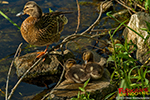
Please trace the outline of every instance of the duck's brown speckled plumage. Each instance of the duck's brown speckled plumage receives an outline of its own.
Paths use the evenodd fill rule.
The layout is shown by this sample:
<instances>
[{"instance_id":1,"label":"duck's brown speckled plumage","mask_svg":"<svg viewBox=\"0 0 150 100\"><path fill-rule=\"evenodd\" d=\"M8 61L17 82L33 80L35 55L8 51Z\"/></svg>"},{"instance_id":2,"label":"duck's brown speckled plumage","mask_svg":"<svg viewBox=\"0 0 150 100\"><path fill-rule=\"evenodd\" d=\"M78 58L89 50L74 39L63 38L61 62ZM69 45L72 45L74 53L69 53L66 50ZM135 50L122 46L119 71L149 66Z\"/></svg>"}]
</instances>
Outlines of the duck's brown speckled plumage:
<instances>
[{"instance_id":1,"label":"duck's brown speckled plumage","mask_svg":"<svg viewBox=\"0 0 150 100\"><path fill-rule=\"evenodd\" d=\"M65 14L65 12L58 12L46 13L42 13L42 11L40 7L33 1L30 1L26 3L24 7L24 14L28 14L30 16L24 20L21 26L21 33L24 39L29 43L33 45L40 46L44 46L49 45L55 42L58 42L60 38L60 33L61 33L63 29L65 24L68 22L67 18L63 15L60 14Z\"/></svg>"}]
</instances>

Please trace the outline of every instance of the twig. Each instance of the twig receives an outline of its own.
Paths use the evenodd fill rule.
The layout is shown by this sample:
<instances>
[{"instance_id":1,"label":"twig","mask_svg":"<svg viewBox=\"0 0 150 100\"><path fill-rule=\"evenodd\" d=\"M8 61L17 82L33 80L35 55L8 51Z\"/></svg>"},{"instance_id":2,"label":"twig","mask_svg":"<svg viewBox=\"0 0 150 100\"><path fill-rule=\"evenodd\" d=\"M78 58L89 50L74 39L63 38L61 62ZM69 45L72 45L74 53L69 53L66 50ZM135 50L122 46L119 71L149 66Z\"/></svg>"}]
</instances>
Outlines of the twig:
<instances>
[{"instance_id":1,"label":"twig","mask_svg":"<svg viewBox=\"0 0 150 100\"><path fill-rule=\"evenodd\" d=\"M93 26L97 24L101 17L103 11L102 10L103 6L102 5L108 0L105 0L105 1L101 3L100 8L99 16L98 17L94 23L87 29L83 32L81 34L83 35L89 31L90 31L90 30Z\"/></svg>"},{"instance_id":2,"label":"twig","mask_svg":"<svg viewBox=\"0 0 150 100\"><path fill-rule=\"evenodd\" d=\"M73 35L76 34L79 28L80 22L80 7L78 1L79 0L76 0L78 12L78 22L75 33ZM66 38L64 38L62 42L66 41L68 38L72 37L72 35L71 35L67 36ZM64 47L62 46L64 45L60 45L60 48Z\"/></svg>"},{"instance_id":3,"label":"twig","mask_svg":"<svg viewBox=\"0 0 150 100\"><path fill-rule=\"evenodd\" d=\"M89 31L90 31L91 28L96 24L97 24L98 20L99 21L102 14L102 7L103 3L107 1L107 0L103 2L102 2L100 6L100 12L98 18L96 20L90 27L80 34L81 35L83 35ZM64 38L62 42L66 41L66 40L75 36L75 34L71 34L73 35L70 35L65 38Z\"/></svg>"},{"instance_id":4,"label":"twig","mask_svg":"<svg viewBox=\"0 0 150 100\"><path fill-rule=\"evenodd\" d=\"M78 0L76 0L78 12L78 22L75 33L73 34L76 34L79 28L80 22L80 8Z\"/></svg>"},{"instance_id":5,"label":"twig","mask_svg":"<svg viewBox=\"0 0 150 100\"><path fill-rule=\"evenodd\" d=\"M135 0L132 1L137 5L137 6L145 11L147 10L139 4L135 2Z\"/></svg>"},{"instance_id":6,"label":"twig","mask_svg":"<svg viewBox=\"0 0 150 100\"><path fill-rule=\"evenodd\" d=\"M125 5L117 0L115 1L117 2L126 8L130 10L134 13L135 13L137 12L133 10L129 7Z\"/></svg>"},{"instance_id":7,"label":"twig","mask_svg":"<svg viewBox=\"0 0 150 100\"><path fill-rule=\"evenodd\" d=\"M123 2L125 1L120 0L120 3L121 1L124 5L128 3ZM132 15L131 11L128 9L127 9L130 15Z\"/></svg>"},{"instance_id":8,"label":"twig","mask_svg":"<svg viewBox=\"0 0 150 100\"><path fill-rule=\"evenodd\" d=\"M146 61L145 62L141 67L143 67L147 65L150 61L150 58Z\"/></svg>"},{"instance_id":9,"label":"twig","mask_svg":"<svg viewBox=\"0 0 150 100\"><path fill-rule=\"evenodd\" d=\"M41 100L47 99L46 98L50 95L51 95L56 88L57 86L58 88L58 86L62 80L63 76L64 76L65 68L62 64L63 63L59 62L62 67L63 67L63 71L61 75L59 80L55 86L51 91L52 92L47 93Z\"/></svg>"},{"instance_id":10,"label":"twig","mask_svg":"<svg viewBox=\"0 0 150 100\"><path fill-rule=\"evenodd\" d=\"M7 77L6 86L5 99L6 100L8 99L8 87L10 75L14 61L17 55L20 50L21 46L23 43L20 43L20 44L17 49L13 59L10 66Z\"/></svg>"},{"instance_id":11,"label":"twig","mask_svg":"<svg viewBox=\"0 0 150 100\"><path fill-rule=\"evenodd\" d=\"M8 100L10 100L14 92L20 83L28 72L33 68L44 58L47 53L44 55L35 62L27 71L23 74L14 87L11 91L11 93L9 95Z\"/></svg>"},{"instance_id":12,"label":"twig","mask_svg":"<svg viewBox=\"0 0 150 100\"><path fill-rule=\"evenodd\" d=\"M92 28L89 34L92 34L93 29L94 31L95 26L93 27Z\"/></svg>"}]
</instances>

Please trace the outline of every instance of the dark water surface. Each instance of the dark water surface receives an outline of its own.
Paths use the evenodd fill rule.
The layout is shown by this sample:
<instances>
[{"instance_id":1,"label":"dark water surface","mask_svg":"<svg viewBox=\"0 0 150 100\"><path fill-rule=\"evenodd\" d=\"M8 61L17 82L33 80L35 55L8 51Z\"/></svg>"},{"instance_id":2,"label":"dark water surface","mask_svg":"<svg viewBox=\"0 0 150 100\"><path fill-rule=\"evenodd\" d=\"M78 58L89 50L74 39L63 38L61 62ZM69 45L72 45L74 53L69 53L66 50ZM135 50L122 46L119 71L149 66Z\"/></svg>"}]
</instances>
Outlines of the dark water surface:
<instances>
[{"instance_id":1,"label":"dark water surface","mask_svg":"<svg viewBox=\"0 0 150 100\"><path fill-rule=\"evenodd\" d=\"M16 27L12 25L9 21L2 16L0 15L0 60L0 88L2 92L0 94L0 100L4 100L4 96L3 92L5 92L5 84L8 70L13 56L11 56L8 58L3 60L1 59L5 57L8 55L13 54L16 50L19 44L22 42L23 44L22 48L27 46L29 44L25 42L21 35L20 30ZM67 25L65 27L63 33L62 31L62 36L67 36L65 35L73 34L76 28L77 22L77 15L76 0L35 0L40 7L42 8L43 12L48 12L50 8L55 11L55 10L62 11L72 11L75 13L68 15L66 15L69 21ZM22 11L24 4L29 0L8 0L9 4L0 4L0 10L8 16L9 18L20 26L22 22L22 20L18 17L16 17L16 14L21 11ZM43 87L39 87L25 83L21 82L21 83L16 90L13 95L12 100L29 100L35 95L45 89L47 88ZM95 11L95 10L94 6L81 6L81 22L80 26L79 31L80 32L84 31L97 17L98 15ZM15 72L15 68L13 67L11 74L9 86L9 92L10 92L12 88L18 80L16 75ZM33 50L31 49L24 51L24 54L27 53L31 52L35 50L35 48ZM39 48L38 46L36 49L43 49L46 47ZM24 20L27 16L25 16L21 18ZM91 1L92 3L92 0L85 0L87 1Z\"/></svg>"}]
</instances>

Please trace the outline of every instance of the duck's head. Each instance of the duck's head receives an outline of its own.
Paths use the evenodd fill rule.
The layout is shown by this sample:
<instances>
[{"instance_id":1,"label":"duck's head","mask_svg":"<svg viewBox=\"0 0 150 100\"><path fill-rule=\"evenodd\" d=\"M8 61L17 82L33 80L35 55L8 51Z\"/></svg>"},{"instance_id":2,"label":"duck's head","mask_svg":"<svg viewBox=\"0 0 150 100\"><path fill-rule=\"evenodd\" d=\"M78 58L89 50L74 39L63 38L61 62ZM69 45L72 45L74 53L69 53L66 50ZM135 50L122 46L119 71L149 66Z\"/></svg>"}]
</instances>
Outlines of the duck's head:
<instances>
[{"instance_id":1,"label":"duck's head","mask_svg":"<svg viewBox=\"0 0 150 100\"><path fill-rule=\"evenodd\" d=\"M65 67L66 69L70 69L75 63L76 65L76 61L75 60L70 58L71 59L68 59L65 63Z\"/></svg>"},{"instance_id":2,"label":"duck's head","mask_svg":"<svg viewBox=\"0 0 150 100\"><path fill-rule=\"evenodd\" d=\"M35 17L40 18L42 15L42 10L41 9L36 2L32 1L28 1L25 5L23 10L24 11L19 13L15 16L20 16L26 14L27 14L32 17Z\"/></svg>"},{"instance_id":3,"label":"duck's head","mask_svg":"<svg viewBox=\"0 0 150 100\"><path fill-rule=\"evenodd\" d=\"M84 51L82 57L82 58L85 62L86 65L88 62L93 62L94 61L93 58L93 53L90 51Z\"/></svg>"}]
</instances>

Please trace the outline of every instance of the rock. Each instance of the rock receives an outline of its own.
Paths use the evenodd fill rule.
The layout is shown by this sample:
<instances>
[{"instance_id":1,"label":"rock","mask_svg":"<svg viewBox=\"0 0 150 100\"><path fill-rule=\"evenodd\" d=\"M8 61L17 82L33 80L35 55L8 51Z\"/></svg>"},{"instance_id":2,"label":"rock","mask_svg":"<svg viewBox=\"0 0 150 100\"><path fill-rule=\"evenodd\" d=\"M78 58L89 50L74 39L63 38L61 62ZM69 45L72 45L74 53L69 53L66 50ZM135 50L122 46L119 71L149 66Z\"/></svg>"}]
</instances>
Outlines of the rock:
<instances>
[{"instance_id":1,"label":"rock","mask_svg":"<svg viewBox=\"0 0 150 100\"><path fill-rule=\"evenodd\" d=\"M96 100L101 100L103 97L112 92L117 88L115 85L110 84L109 79L110 81L110 74L108 70L107 69L103 70L105 71L101 79L94 81L90 81L86 87L87 88L85 88L87 92L91 92L91 93L90 97L94 98ZM64 100L69 99L73 97L77 96L79 89L79 87L83 87L84 83L74 83L74 82L70 80L66 80L62 82L54 91L51 95L51 98L54 100L59 100L57 99L61 100L59 99Z\"/></svg>"},{"instance_id":2,"label":"rock","mask_svg":"<svg viewBox=\"0 0 150 100\"><path fill-rule=\"evenodd\" d=\"M128 43L131 39L133 42L133 43L137 45L138 49L136 53L136 57L142 64L146 63L144 62L147 61L150 56L150 52L149 54L145 54L149 51L150 51L150 50L146 44L144 44L144 39L143 39L138 35L126 27L124 31L123 32L124 37L128 37L127 38ZM128 26L137 32L145 38L149 35L148 34L146 31L140 29L143 28L147 28L145 21L149 22L150 24L150 15L147 13L143 12L139 12L137 13L132 15L130 20L128 24ZM147 41L147 42L150 47L150 37ZM150 63L147 64L150 65Z\"/></svg>"},{"instance_id":3,"label":"rock","mask_svg":"<svg viewBox=\"0 0 150 100\"><path fill-rule=\"evenodd\" d=\"M90 81L86 87L87 88L85 88L87 92L91 92L90 95L90 97L96 99L96 100L100 100L106 96L107 94L111 93L118 88L117 87L115 84L111 84L110 81L110 72L105 68L104 67L104 72L101 78L97 80L90 80ZM73 97L77 96L79 89L79 87L83 87L84 83L76 83L73 81L69 79L64 80L62 83L61 82L59 86L55 88L53 92L51 93L50 98L54 100L65 100L69 99L68 100ZM94 51L92 51L93 55L94 55L94 59L98 62L103 62L103 61L105 62L106 60L100 60L102 59L101 56ZM100 64L104 65L103 63Z\"/></svg>"},{"instance_id":4,"label":"rock","mask_svg":"<svg viewBox=\"0 0 150 100\"><path fill-rule=\"evenodd\" d=\"M24 82L31 84L33 84L39 86L45 86L46 83L46 85L56 82L58 82L60 76L63 69L61 65L59 64L62 63L62 65L64 60L64 62L69 58L74 58L74 56L69 50L65 50L64 53L64 57L62 57L61 52L56 51L50 52L50 54L46 57L45 61L42 61L31 70L30 71L24 78L23 81ZM34 64L36 56L37 56L37 54L35 51L34 53L30 53L22 56L21 57L17 57L14 62L15 64L17 76L20 77L22 76L24 72Z\"/></svg>"}]
</instances>

